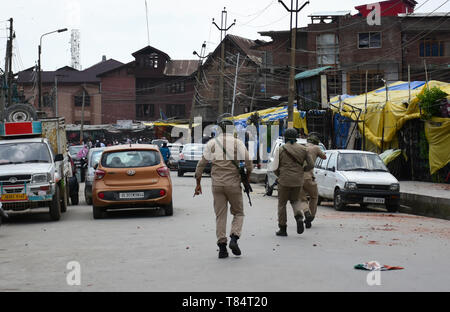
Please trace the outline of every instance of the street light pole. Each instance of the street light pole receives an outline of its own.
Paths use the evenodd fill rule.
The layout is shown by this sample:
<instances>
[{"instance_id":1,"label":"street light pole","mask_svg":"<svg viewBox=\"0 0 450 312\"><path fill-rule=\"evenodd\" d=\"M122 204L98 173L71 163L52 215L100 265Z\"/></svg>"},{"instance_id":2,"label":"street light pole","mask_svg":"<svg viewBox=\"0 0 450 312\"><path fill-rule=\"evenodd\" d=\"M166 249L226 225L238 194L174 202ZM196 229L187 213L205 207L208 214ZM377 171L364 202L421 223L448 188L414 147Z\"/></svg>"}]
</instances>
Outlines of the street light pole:
<instances>
[{"instance_id":1,"label":"street light pole","mask_svg":"<svg viewBox=\"0 0 450 312\"><path fill-rule=\"evenodd\" d=\"M42 38L47 35L54 33L59 33L64 32L68 30L67 28L63 28L65 29L60 29L50 32L43 34L40 38L40 43L38 47L38 81L38 97L39 95L38 103L38 107L41 108L42 106L42 83L41 68L41 64Z\"/></svg>"}]
</instances>

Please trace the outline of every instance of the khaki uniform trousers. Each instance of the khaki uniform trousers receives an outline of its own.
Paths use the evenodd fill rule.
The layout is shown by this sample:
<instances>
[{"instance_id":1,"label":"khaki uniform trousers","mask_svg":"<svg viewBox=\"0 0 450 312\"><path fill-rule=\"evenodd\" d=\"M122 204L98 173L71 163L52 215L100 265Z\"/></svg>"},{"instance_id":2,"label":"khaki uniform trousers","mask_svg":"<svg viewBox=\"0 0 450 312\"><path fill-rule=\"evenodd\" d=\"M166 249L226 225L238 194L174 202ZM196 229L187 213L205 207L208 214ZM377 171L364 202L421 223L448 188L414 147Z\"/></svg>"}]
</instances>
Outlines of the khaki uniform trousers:
<instances>
[{"instance_id":1,"label":"khaki uniform trousers","mask_svg":"<svg viewBox=\"0 0 450 312\"><path fill-rule=\"evenodd\" d=\"M302 187L290 187L286 186L278 185L278 224L281 226L287 226L287 216L286 207L288 200L292 207L294 212L294 216L301 215L303 218L303 212L301 208L300 194Z\"/></svg>"},{"instance_id":2,"label":"khaki uniform trousers","mask_svg":"<svg viewBox=\"0 0 450 312\"><path fill-rule=\"evenodd\" d=\"M230 211L233 216L230 235L234 234L240 238L242 229L244 216L242 192L241 186L213 186L212 188L214 200L214 206L216 217L216 229L217 243L227 243L226 228L227 223L228 201L230 204Z\"/></svg>"},{"instance_id":3,"label":"khaki uniform trousers","mask_svg":"<svg viewBox=\"0 0 450 312\"><path fill-rule=\"evenodd\" d=\"M312 216L315 217L317 210L318 196L318 192L317 183L311 179L305 179L304 182L303 187L301 191L300 196L302 207L303 212L307 212L309 210ZM309 206L308 204L308 200L306 195L309 195Z\"/></svg>"}]
</instances>

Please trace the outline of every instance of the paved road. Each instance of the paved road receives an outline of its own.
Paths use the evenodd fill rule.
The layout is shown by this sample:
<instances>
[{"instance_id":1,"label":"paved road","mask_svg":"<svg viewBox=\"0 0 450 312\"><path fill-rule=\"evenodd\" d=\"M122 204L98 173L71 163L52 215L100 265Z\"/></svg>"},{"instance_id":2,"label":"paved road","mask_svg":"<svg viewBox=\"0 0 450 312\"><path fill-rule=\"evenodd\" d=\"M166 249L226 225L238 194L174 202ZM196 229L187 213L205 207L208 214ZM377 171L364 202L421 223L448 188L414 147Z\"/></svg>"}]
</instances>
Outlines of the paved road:
<instances>
[{"instance_id":1,"label":"paved road","mask_svg":"<svg viewBox=\"0 0 450 312\"><path fill-rule=\"evenodd\" d=\"M335 212L330 203L320 207L318 217L312 228L301 235L296 234L294 217L289 209L288 237L275 237L277 197L263 197L263 185L254 185L253 207L246 206L246 216L241 246L243 256L218 259L215 241L215 229L209 178L205 176L203 183L204 195L192 199L194 180L191 174L181 178L172 175L174 184L174 217L165 217L159 211L111 212L106 219L93 220L91 208L81 200L79 206L71 206L59 222L50 222L46 213L18 214L0 228L0 291L300 291L450 291L450 268L447 263L450 258L450 221L402 214L390 214L380 210L362 210L356 207L344 212ZM366 281L368 271L354 270L354 264L375 260L382 264L403 266L405 270L381 272L381 286L369 286ZM81 266L81 286L69 286L65 278L72 269L65 268L69 261L78 261Z\"/></svg>"}]
</instances>

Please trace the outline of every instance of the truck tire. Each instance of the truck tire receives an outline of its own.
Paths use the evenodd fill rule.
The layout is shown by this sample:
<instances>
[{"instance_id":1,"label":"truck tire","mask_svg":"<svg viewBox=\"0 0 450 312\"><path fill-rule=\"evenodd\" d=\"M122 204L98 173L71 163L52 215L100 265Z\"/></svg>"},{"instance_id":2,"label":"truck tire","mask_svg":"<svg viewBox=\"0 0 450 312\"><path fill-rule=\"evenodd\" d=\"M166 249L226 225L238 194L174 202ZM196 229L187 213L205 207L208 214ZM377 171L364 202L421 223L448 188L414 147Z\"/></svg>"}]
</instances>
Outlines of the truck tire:
<instances>
[{"instance_id":1,"label":"truck tire","mask_svg":"<svg viewBox=\"0 0 450 312\"><path fill-rule=\"evenodd\" d=\"M63 185L60 184L60 188L61 204L61 212L64 213L67 211L68 201L68 184L66 180L66 183Z\"/></svg>"},{"instance_id":2,"label":"truck tire","mask_svg":"<svg viewBox=\"0 0 450 312\"><path fill-rule=\"evenodd\" d=\"M24 104L16 104L9 107L7 107L2 117L2 121L5 120L8 122L24 122L26 121L37 120L37 113L35 109L32 105Z\"/></svg>"},{"instance_id":3,"label":"truck tire","mask_svg":"<svg viewBox=\"0 0 450 312\"><path fill-rule=\"evenodd\" d=\"M50 216L53 221L57 221L60 219L61 215L61 204L59 187L54 188L56 189L55 193L49 206L50 206L49 209Z\"/></svg>"}]
</instances>

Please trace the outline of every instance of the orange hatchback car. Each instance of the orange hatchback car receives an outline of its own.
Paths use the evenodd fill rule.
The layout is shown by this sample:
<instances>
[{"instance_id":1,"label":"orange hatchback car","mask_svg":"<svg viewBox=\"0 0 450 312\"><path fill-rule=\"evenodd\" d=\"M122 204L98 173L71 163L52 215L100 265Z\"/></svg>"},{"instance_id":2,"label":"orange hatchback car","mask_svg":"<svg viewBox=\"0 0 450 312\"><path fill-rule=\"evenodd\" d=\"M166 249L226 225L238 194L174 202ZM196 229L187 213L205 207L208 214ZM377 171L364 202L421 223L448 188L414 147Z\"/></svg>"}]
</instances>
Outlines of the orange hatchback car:
<instances>
[{"instance_id":1,"label":"orange hatchback car","mask_svg":"<svg viewBox=\"0 0 450 312\"><path fill-rule=\"evenodd\" d=\"M144 207L159 207L164 209L166 217L173 215L172 192L172 182L170 176L170 171L166 166L157 145L150 145L140 144L138 145L124 145L109 147L105 148L96 169L95 174L92 193L93 211L93 215L94 219L102 218L107 209L141 208Z\"/></svg>"}]
</instances>

